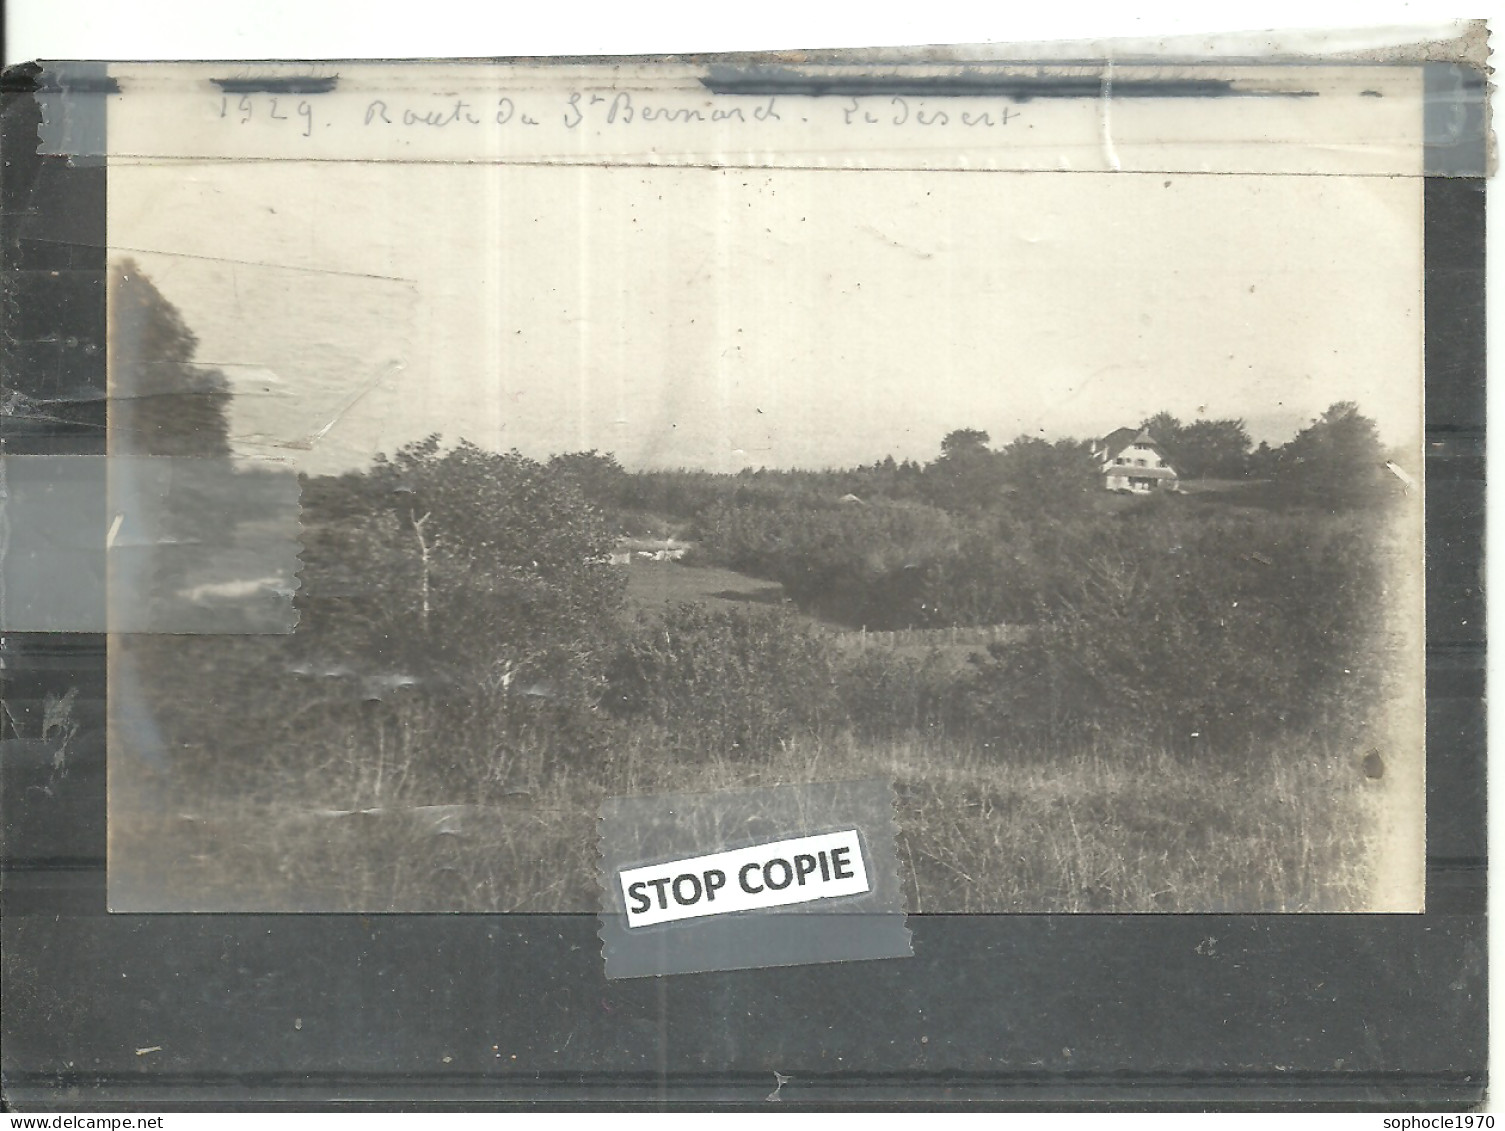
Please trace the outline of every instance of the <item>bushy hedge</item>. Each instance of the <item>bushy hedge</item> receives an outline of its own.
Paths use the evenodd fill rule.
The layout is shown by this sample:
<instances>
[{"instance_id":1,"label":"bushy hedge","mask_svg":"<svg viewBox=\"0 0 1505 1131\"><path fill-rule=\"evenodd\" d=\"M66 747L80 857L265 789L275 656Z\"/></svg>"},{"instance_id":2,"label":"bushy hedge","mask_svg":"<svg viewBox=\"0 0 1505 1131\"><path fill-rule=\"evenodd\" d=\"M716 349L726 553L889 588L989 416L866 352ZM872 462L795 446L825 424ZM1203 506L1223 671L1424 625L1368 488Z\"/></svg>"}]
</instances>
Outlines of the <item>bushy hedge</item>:
<instances>
[{"instance_id":1,"label":"bushy hedge","mask_svg":"<svg viewBox=\"0 0 1505 1131\"><path fill-rule=\"evenodd\" d=\"M1256 512L1188 512L1162 507L1127 515L1118 521L1064 531L1053 587L1042 593L1038 627L1024 644L992 650L976 677L976 692L998 727L1048 732L1067 739L1105 728L1126 730L1177 746L1226 748L1247 739L1332 721L1372 705L1384 685L1384 569L1372 537L1372 516Z\"/></svg>"},{"instance_id":2,"label":"bushy hedge","mask_svg":"<svg viewBox=\"0 0 1505 1131\"><path fill-rule=\"evenodd\" d=\"M920 504L869 505L787 501L774 506L724 504L709 508L697 518L694 531L704 559L783 584L786 592L801 608L839 623L882 630L939 623L934 608L927 605L926 578L932 564L955 553L963 528L947 513Z\"/></svg>"},{"instance_id":3,"label":"bushy hedge","mask_svg":"<svg viewBox=\"0 0 1505 1131\"><path fill-rule=\"evenodd\" d=\"M645 618L624 639L608 671L606 706L618 719L646 718L666 730L677 749L684 753L754 756L802 734L817 734L840 720L835 656L827 641L779 610L715 608L695 603L671 607L660 617Z\"/></svg>"},{"instance_id":4,"label":"bushy hedge","mask_svg":"<svg viewBox=\"0 0 1505 1131\"><path fill-rule=\"evenodd\" d=\"M670 736L674 751L692 758L715 756L758 759L788 742L826 738L844 730L878 741L918 734L949 735L963 741L981 734L975 688L952 658L937 652L913 657L882 646L854 650L781 610L684 604L643 620L627 634L608 673L606 707L618 722L649 721Z\"/></svg>"},{"instance_id":5,"label":"bushy hedge","mask_svg":"<svg viewBox=\"0 0 1505 1131\"><path fill-rule=\"evenodd\" d=\"M944 735L963 741L978 734L974 723L978 716L973 690L965 678L960 678L955 664L936 650L924 656L905 655L877 646L843 657L838 676L838 698L851 728L863 738L880 741L911 735Z\"/></svg>"},{"instance_id":6,"label":"bushy hedge","mask_svg":"<svg viewBox=\"0 0 1505 1131\"><path fill-rule=\"evenodd\" d=\"M1010 624L1031 627L1023 641L993 648L970 676L907 715L1006 746L1010 734L1026 740L1082 742L1107 729L1128 730L1179 746L1224 748L1237 739L1326 724L1367 711L1381 693L1387 654L1379 637L1386 617L1385 570L1377 540L1392 516L1386 508L1333 512L1289 503L1281 510L1157 497L1110 511L955 516L922 505L840 506L829 504L711 507L698 529L706 553L721 563L780 582L801 609L840 623L872 629ZM852 716L889 718L898 676L872 659L844 676L845 699L865 704Z\"/></svg>"}]
</instances>

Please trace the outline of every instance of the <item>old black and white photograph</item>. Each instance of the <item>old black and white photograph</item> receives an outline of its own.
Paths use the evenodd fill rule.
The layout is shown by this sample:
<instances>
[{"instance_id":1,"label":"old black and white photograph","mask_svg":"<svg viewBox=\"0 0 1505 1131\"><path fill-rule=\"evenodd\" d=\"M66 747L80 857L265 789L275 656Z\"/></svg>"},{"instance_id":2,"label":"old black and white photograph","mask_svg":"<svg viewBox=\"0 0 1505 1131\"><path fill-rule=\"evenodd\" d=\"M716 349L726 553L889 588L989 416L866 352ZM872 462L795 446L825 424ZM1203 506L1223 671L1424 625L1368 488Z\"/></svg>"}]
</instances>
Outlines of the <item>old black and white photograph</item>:
<instances>
[{"instance_id":1,"label":"old black and white photograph","mask_svg":"<svg viewBox=\"0 0 1505 1131\"><path fill-rule=\"evenodd\" d=\"M1155 159L1114 134L1095 105L1076 134L1063 99L781 92L737 74L685 87L677 71L475 78L457 67L334 95L311 79L269 92L202 67L184 80L194 135L174 159L112 155L109 173L110 454L171 460L177 499L161 544L247 547L156 571L181 611L171 629L110 636L109 891L112 911L592 912L599 906L597 817L606 799L877 778L893 783L900 876L909 913L1418 912L1423 909L1422 177ZM1123 80L1123 129L1150 136L1161 112L1190 138L1198 99L1161 100ZM285 525L301 544L295 578L265 569L253 547ZM1093 159L934 158L937 152L1044 153L1053 130ZM382 161L299 149L334 135L381 138ZM504 140L531 120L554 148L522 156ZM282 628L235 616L281 602L297 613ZM296 508L264 482L296 474ZM245 140L246 160L228 159L214 136ZM809 127L779 152L765 139ZM1239 105L1279 108L1265 89Z\"/></svg>"}]
</instances>

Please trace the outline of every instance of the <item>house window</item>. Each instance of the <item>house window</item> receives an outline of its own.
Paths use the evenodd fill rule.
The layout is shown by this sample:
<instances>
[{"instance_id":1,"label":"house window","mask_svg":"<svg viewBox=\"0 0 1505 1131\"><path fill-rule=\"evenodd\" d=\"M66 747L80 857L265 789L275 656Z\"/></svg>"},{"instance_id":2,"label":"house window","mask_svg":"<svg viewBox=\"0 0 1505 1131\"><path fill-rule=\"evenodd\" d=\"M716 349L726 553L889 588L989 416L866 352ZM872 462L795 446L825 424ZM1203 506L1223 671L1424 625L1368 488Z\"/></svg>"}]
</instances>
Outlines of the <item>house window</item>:
<instances>
[{"instance_id":1,"label":"house window","mask_svg":"<svg viewBox=\"0 0 1505 1131\"><path fill-rule=\"evenodd\" d=\"M1141 467L1146 466L1146 459L1135 459L1135 465Z\"/></svg>"}]
</instances>

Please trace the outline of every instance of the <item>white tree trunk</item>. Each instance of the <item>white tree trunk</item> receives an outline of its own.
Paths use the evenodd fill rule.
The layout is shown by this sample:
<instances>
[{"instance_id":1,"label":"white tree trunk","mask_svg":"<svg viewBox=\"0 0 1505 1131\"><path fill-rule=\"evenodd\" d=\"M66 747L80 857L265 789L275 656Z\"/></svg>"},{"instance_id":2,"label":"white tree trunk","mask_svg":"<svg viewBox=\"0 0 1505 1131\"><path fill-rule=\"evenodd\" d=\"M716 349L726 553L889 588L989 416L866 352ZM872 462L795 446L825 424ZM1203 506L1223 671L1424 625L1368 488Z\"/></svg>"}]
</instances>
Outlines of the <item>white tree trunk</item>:
<instances>
[{"instance_id":1,"label":"white tree trunk","mask_svg":"<svg viewBox=\"0 0 1505 1131\"><path fill-rule=\"evenodd\" d=\"M430 546L423 533L423 526L431 516L430 511L421 518L414 518L410 513L410 518L420 550L421 570L421 613L424 630L428 629L431 604L430 599L430 573L429 568Z\"/></svg>"}]
</instances>

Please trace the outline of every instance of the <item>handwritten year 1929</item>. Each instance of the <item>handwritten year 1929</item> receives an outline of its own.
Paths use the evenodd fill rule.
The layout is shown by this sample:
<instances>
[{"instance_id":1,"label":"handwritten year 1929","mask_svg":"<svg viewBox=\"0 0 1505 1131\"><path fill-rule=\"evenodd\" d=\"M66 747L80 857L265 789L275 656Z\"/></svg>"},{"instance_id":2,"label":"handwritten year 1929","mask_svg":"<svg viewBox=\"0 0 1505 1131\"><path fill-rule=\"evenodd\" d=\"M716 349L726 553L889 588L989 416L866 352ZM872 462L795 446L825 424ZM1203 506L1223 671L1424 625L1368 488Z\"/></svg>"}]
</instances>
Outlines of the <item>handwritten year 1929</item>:
<instances>
[{"instance_id":1,"label":"handwritten year 1929","mask_svg":"<svg viewBox=\"0 0 1505 1131\"><path fill-rule=\"evenodd\" d=\"M312 104L306 99L295 100L286 96L272 96L254 97L250 95L244 95L234 102L227 96L221 97L220 118L236 119L242 126L257 118L275 121L298 122L302 128L302 136L311 136L314 122Z\"/></svg>"}]
</instances>

